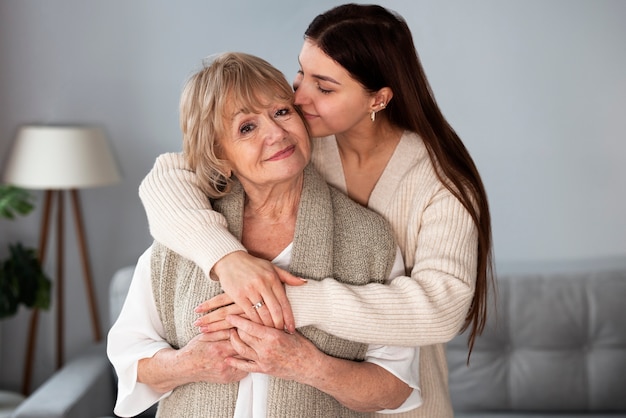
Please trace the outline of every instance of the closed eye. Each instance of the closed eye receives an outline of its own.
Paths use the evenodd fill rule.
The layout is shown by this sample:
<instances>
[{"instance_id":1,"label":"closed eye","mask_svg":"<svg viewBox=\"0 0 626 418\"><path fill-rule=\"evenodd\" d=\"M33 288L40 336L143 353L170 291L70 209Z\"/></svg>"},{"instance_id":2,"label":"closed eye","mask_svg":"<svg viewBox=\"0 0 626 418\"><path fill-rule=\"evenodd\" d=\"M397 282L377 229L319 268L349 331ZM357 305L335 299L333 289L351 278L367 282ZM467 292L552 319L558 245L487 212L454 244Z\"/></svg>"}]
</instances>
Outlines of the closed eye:
<instances>
[{"instance_id":1,"label":"closed eye","mask_svg":"<svg viewBox=\"0 0 626 418\"><path fill-rule=\"evenodd\" d=\"M323 94L328 94L332 93L332 90L328 90L321 87L319 83L317 85L318 90Z\"/></svg>"}]
</instances>

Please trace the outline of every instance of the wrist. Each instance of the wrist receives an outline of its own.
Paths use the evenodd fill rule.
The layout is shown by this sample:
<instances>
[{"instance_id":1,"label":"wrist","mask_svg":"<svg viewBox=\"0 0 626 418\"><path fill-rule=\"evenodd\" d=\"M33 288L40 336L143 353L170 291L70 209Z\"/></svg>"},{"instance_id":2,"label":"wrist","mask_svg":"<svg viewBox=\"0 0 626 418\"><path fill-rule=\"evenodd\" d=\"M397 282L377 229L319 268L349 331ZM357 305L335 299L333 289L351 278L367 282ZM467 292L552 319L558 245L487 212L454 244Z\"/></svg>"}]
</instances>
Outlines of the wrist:
<instances>
[{"instance_id":1,"label":"wrist","mask_svg":"<svg viewBox=\"0 0 626 418\"><path fill-rule=\"evenodd\" d=\"M241 256L248 253L241 250L236 250L227 254L221 258L214 264L209 273L210 278L215 281L219 281L222 274L229 270L231 262L236 262L235 260Z\"/></svg>"},{"instance_id":2,"label":"wrist","mask_svg":"<svg viewBox=\"0 0 626 418\"><path fill-rule=\"evenodd\" d=\"M333 357L326 355L325 353L318 349L311 343L312 350L306 356L306 369L302 372L298 372L298 376L295 380L299 383L304 384L323 390L328 383L329 376L332 376L334 371L332 365L333 361Z\"/></svg>"}]
</instances>

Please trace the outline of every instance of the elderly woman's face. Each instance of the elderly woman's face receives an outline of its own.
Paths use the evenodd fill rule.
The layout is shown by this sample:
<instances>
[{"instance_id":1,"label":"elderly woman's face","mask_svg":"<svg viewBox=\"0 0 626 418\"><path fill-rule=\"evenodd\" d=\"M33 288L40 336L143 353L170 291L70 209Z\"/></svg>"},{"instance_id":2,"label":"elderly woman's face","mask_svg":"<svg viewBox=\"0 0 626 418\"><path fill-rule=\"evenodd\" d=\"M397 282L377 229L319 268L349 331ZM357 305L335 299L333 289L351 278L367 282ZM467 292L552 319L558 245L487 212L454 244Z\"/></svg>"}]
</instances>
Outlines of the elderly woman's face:
<instances>
[{"instance_id":1,"label":"elderly woman's face","mask_svg":"<svg viewBox=\"0 0 626 418\"><path fill-rule=\"evenodd\" d=\"M223 152L222 157L228 161L233 172L243 185L268 186L292 179L300 175L310 160L311 153L309 136L303 121L291 104L274 100L262 109L260 113L246 112L241 109L232 109L226 113L232 117L225 120L226 136L219 142Z\"/></svg>"}]
</instances>

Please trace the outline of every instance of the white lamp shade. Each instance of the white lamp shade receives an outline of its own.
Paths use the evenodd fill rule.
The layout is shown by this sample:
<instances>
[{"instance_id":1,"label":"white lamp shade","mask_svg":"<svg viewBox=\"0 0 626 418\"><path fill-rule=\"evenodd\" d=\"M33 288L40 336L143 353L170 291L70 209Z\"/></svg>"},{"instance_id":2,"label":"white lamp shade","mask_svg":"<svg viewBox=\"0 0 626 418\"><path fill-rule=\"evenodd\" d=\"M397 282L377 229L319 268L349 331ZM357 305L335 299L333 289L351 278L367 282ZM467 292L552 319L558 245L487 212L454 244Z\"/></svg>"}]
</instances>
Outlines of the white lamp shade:
<instances>
[{"instance_id":1,"label":"white lamp shade","mask_svg":"<svg viewBox=\"0 0 626 418\"><path fill-rule=\"evenodd\" d=\"M56 126L26 126L19 129L4 175L4 182L21 187L32 189L70 189L102 186L119 182L121 178L117 165L105 136L101 129L94 127Z\"/></svg>"}]
</instances>

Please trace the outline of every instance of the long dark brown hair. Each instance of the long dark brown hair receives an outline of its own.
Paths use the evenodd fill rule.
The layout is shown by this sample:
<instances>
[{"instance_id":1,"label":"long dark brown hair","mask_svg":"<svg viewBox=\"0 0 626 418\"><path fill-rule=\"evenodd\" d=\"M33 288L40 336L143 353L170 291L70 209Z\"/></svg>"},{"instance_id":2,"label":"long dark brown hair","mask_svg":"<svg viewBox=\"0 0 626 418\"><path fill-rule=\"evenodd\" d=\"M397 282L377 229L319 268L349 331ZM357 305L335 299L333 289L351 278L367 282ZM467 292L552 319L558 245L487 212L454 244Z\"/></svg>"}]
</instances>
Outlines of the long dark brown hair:
<instances>
[{"instance_id":1,"label":"long dark brown hair","mask_svg":"<svg viewBox=\"0 0 626 418\"><path fill-rule=\"evenodd\" d=\"M417 53L409 27L401 16L391 10L375 5L346 4L334 8L316 17L305 31L305 38L313 42L331 58L342 66L371 93L385 87L390 87L395 95L386 108L386 114L392 124L400 128L417 133L423 140L440 180L470 213L478 229L478 252L477 275L475 293L462 330L470 329L468 342L470 354L476 338L484 329L487 317L487 298L490 288L494 289L491 226L490 214L486 192L478 171L469 153L459 137L444 117L437 104Z\"/></svg>"}]
</instances>

